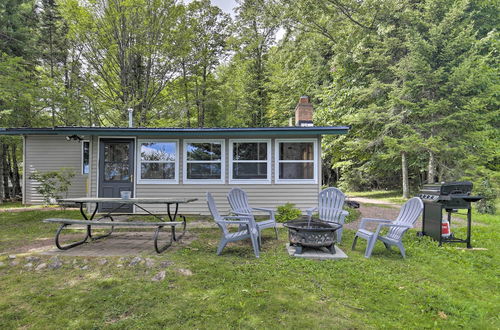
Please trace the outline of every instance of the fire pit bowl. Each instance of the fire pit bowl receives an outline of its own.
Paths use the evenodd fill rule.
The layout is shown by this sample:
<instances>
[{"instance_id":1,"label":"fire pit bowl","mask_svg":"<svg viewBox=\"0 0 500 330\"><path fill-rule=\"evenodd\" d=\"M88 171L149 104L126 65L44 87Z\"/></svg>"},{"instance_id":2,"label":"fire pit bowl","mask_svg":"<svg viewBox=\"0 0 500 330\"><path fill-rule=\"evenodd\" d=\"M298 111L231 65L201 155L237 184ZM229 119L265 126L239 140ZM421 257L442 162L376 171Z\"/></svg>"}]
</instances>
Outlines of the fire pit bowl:
<instances>
[{"instance_id":1,"label":"fire pit bowl","mask_svg":"<svg viewBox=\"0 0 500 330\"><path fill-rule=\"evenodd\" d=\"M289 237L290 245L295 246L295 254L301 254L303 247L310 247L319 249L324 247L328 249L332 254L336 253L335 248L336 238L335 231L341 228L342 224L328 222L318 221L295 220L293 221L285 222L283 225L289 229Z\"/></svg>"}]
</instances>

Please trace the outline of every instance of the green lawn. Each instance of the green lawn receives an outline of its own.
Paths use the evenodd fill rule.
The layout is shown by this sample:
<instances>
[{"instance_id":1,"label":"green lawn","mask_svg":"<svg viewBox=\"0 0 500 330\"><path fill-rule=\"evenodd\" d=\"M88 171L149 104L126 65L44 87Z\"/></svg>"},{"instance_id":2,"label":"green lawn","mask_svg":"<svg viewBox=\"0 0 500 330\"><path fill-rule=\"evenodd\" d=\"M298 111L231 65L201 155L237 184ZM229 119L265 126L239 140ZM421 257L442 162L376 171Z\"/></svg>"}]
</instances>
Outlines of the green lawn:
<instances>
[{"instance_id":1,"label":"green lawn","mask_svg":"<svg viewBox=\"0 0 500 330\"><path fill-rule=\"evenodd\" d=\"M23 205L22 203L18 201L19 202L6 202L0 203L0 209L11 208L16 208L23 207Z\"/></svg>"},{"instance_id":2,"label":"green lawn","mask_svg":"<svg viewBox=\"0 0 500 330\"><path fill-rule=\"evenodd\" d=\"M374 190L372 191L364 191L360 192L354 191L346 192L346 195L350 197L363 197L375 199L382 200L390 202L397 204L402 204L407 201L402 196L402 192L397 190ZM415 194L410 194L410 197L417 195Z\"/></svg>"},{"instance_id":3,"label":"green lawn","mask_svg":"<svg viewBox=\"0 0 500 330\"><path fill-rule=\"evenodd\" d=\"M254 259L249 243L231 244L220 257L215 255L219 232L215 229L193 229L198 238L186 247L168 250L160 256L150 256L156 262L152 269L143 264L128 266L131 258L108 257L105 265L98 264L100 258L62 257L63 266L58 269L28 270L24 256L17 256L18 265L10 267L7 256L14 247L37 238L52 237L56 227L40 223L41 218L53 216L78 216L76 211L30 211L19 213L0 213L0 259L4 264L0 269L0 328L79 328L83 329L98 328L337 328L457 328L494 329L500 328L499 311L500 301L498 275L499 265L498 247L500 226L498 216L477 216L473 230L473 246L488 249L468 251L450 245L440 248L427 238L417 238L414 230L407 234L405 240L408 256L405 261L395 252L388 252L378 243L371 259L363 258L364 241L358 245L357 251L351 252L349 246L353 238L353 231L345 230L343 247L350 259L338 261L318 261L289 258L284 249L287 235L285 230L280 230L280 241L273 239L271 230L265 231L261 259ZM163 269L167 271L165 281L153 282L151 278ZM179 269L191 269L193 276L182 275ZM34 266L43 262L50 263L49 257L43 256ZM167 260L173 263L164 269L159 264ZM457 234L465 234L462 227Z\"/></svg>"}]
</instances>

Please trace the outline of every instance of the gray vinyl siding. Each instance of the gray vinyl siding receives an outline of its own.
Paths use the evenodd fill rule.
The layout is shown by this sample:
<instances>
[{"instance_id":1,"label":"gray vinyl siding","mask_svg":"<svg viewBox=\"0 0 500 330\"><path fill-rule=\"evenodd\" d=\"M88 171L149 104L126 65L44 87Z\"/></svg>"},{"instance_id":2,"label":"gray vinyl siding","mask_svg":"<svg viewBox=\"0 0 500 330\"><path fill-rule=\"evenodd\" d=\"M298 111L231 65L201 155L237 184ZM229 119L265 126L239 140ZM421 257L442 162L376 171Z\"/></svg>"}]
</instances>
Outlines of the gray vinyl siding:
<instances>
[{"instance_id":1,"label":"gray vinyl siding","mask_svg":"<svg viewBox=\"0 0 500 330\"><path fill-rule=\"evenodd\" d=\"M88 181L88 175L81 175L81 161L82 145L77 141L67 141L64 136L25 136L25 159L24 161L27 166L25 173L25 178L24 195L26 204L39 204L43 203L43 197L38 193L36 189L39 183L33 180L29 179L30 174L36 171L42 172L55 171L64 168L69 168L73 170L75 174L68 192L68 197L77 197L86 196L87 186L91 184Z\"/></svg>"},{"instance_id":2,"label":"gray vinyl siding","mask_svg":"<svg viewBox=\"0 0 500 330\"><path fill-rule=\"evenodd\" d=\"M179 139L179 184L135 184L135 197L195 198L199 198L197 202L180 206L179 212L187 214L207 214L208 210L206 206L205 193L209 191L213 194L221 212L226 213L230 210L226 197L227 192L233 187L240 187L248 193L251 204L256 207L263 207L274 208L287 202L293 203L299 208L303 210L317 205L317 196L321 186L321 151L320 140L318 136L318 146L319 162L317 167L318 184L274 184L275 170L274 158L275 138L271 138L271 184L229 184L229 137L210 137L210 139L225 139L226 162L225 167L225 184L183 184L183 139ZM26 162L29 166L29 170L51 171L64 167L74 168L77 174L73 180L69 193L69 197L79 197L86 196L97 197L98 167L98 148L99 140L97 136L85 138L91 142L90 175L81 175L81 144L75 141L66 141L64 136L27 136L26 141ZM35 189L36 183L26 179L26 203L39 203L43 201ZM146 205L149 210L165 213L165 209L154 205ZM269 139L268 136L247 138L250 139ZM286 138L298 139L302 136L287 136ZM246 139L242 135L237 139ZM87 179L90 187L87 191ZM155 139L153 136L146 139ZM142 139L137 136L137 141ZM137 173L133 176L137 179Z\"/></svg>"}]
</instances>

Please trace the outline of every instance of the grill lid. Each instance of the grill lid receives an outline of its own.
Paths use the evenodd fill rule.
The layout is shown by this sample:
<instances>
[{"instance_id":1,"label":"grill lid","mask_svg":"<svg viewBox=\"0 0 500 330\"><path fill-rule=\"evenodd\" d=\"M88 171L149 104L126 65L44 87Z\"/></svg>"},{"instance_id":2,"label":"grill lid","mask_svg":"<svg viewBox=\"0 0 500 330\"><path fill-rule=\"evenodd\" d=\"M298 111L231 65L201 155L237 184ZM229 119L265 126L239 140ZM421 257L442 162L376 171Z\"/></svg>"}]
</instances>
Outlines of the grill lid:
<instances>
[{"instance_id":1,"label":"grill lid","mask_svg":"<svg viewBox=\"0 0 500 330\"><path fill-rule=\"evenodd\" d=\"M462 181L460 182L445 182L434 184L427 184L423 186L420 192L420 198L435 199L425 195L437 196L462 195L470 195L473 186L472 182L468 181Z\"/></svg>"}]
</instances>

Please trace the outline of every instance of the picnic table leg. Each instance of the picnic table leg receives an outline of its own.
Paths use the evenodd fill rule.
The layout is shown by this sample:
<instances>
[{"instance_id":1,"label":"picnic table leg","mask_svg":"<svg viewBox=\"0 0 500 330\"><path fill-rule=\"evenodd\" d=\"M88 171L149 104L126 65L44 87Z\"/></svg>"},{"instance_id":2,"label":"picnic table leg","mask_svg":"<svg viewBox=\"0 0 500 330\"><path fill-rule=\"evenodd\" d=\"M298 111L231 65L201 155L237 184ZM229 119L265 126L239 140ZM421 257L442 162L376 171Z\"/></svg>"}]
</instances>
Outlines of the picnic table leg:
<instances>
[{"instance_id":1,"label":"picnic table leg","mask_svg":"<svg viewBox=\"0 0 500 330\"><path fill-rule=\"evenodd\" d=\"M170 241L164 245L163 246L159 246L158 244L158 240L160 232L163 227L164 226L159 226L156 230L154 236L154 246L157 253L160 253L164 251L173 244L173 235L170 236Z\"/></svg>"},{"instance_id":2,"label":"picnic table leg","mask_svg":"<svg viewBox=\"0 0 500 330\"><path fill-rule=\"evenodd\" d=\"M167 203L167 212L169 219L171 222L175 221L178 215L178 214L179 203L175 203L175 210L173 216L172 215L170 205L171 207L171 203ZM183 231L180 237L176 237L175 228L175 226L171 226L172 236L174 241L176 241L181 238L185 234L186 228L186 219L183 215L179 215L179 216L183 218Z\"/></svg>"},{"instance_id":3,"label":"picnic table leg","mask_svg":"<svg viewBox=\"0 0 500 330\"><path fill-rule=\"evenodd\" d=\"M68 224L62 224L57 231L55 239L55 244L59 250L67 250L71 248L82 244L86 242L89 237L88 232L89 231L87 231L85 238L81 241L73 243L63 246L60 244L59 239L61 233L64 228L68 226Z\"/></svg>"},{"instance_id":4,"label":"picnic table leg","mask_svg":"<svg viewBox=\"0 0 500 330\"><path fill-rule=\"evenodd\" d=\"M91 230L91 225L87 225L87 232L88 238L91 238L92 240L96 240L110 236L113 232L114 228L112 225L110 231L106 234L94 237ZM95 209L94 210L89 219L83 209L83 204L85 203L80 203L80 211L82 215L85 220L92 221L94 218L97 212L99 207L99 203L96 203ZM107 215L102 218L110 218L111 221L115 221L114 220L109 213Z\"/></svg>"}]
</instances>

